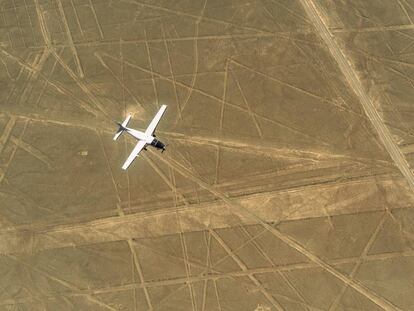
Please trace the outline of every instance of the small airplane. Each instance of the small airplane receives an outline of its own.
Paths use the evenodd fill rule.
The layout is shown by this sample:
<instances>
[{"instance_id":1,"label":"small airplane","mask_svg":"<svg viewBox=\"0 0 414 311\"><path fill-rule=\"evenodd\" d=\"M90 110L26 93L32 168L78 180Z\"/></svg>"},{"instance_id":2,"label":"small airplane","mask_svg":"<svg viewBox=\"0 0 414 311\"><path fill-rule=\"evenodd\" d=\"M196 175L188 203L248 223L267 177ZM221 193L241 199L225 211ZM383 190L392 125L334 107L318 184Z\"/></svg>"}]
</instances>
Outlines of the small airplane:
<instances>
[{"instance_id":1,"label":"small airplane","mask_svg":"<svg viewBox=\"0 0 414 311\"><path fill-rule=\"evenodd\" d=\"M146 147L148 145L155 147L157 149L161 149L164 153L166 145L161 142L160 140L156 139L155 130L157 126L167 107L166 105L162 105L161 107L149 125L147 129L143 132L133 129L127 127L128 123L131 119L131 115L128 115L125 120L121 123L117 123L119 128L114 137L113 140L117 140L122 133L126 132L138 140L137 144L123 165L122 169L126 170L139 154L143 150L141 149L147 150Z\"/></svg>"}]
</instances>

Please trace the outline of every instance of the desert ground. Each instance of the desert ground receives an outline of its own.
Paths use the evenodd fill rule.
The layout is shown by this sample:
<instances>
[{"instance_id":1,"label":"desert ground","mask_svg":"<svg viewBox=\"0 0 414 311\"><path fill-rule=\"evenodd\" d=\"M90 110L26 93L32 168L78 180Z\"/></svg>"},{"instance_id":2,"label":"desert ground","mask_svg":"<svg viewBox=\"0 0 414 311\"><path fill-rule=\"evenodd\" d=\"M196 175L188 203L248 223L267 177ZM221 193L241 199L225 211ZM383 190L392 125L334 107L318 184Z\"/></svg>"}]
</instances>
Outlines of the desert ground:
<instances>
[{"instance_id":1,"label":"desert ground","mask_svg":"<svg viewBox=\"0 0 414 311\"><path fill-rule=\"evenodd\" d=\"M414 310L414 1L408 0L179 0L0 0L0 310L260 311ZM147 147L126 172L120 169L136 142L126 135L113 142L116 124L132 113L132 128L145 129L162 103L169 107L157 130L157 137L168 145L165 153Z\"/></svg>"}]
</instances>

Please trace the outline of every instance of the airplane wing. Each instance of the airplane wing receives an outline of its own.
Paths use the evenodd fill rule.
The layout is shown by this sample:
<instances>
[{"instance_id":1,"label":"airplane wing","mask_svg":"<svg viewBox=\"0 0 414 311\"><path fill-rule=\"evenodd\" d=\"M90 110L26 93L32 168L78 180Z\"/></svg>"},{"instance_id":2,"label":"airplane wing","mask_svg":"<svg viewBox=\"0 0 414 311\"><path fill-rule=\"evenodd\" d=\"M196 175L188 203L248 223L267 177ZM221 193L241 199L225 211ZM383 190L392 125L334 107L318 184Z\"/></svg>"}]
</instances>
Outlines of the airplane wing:
<instances>
[{"instance_id":1,"label":"airplane wing","mask_svg":"<svg viewBox=\"0 0 414 311\"><path fill-rule=\"evenodd\" d=\"M134 148L122 167L122 169L126 170L139 154L144 147L145 147L146 143L144 140L140 140Z\"/></svg>"},{"instance_id":2,"label":"airplane wing","mask_svg":"<svg viewBox=\"0 0 414 311\"><path fill-rule=\"evenodd\" d=\"M146 135L153 135L154 132L159 122L165 111L167 107L167 105L162 105L161 107L153 119L148 127L145 132Z\"/></svg>"}]
</instances>

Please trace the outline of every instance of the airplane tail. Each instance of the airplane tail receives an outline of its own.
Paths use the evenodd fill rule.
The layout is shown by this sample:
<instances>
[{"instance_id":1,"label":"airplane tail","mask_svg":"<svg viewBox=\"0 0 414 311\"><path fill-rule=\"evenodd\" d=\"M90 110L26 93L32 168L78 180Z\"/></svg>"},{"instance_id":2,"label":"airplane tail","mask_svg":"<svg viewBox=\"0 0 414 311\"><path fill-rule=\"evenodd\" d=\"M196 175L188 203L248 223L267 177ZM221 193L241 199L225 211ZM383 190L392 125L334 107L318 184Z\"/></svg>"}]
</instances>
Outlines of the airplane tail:
<instances>
[{"instance_id":1,"label":"airplane tail","mask_svg":"<svg viewBox=\"0 0 414 311\"><path fill-rule=\"evenodd\" d=\"M128 124L131 118L131 115L128 115L126 119L122 122L122 124L117 122L118 126L119 126L118 130L115 135L114 134L113 140L117 140L121 134L125 131Z\"/></svg>"}]
</instances>

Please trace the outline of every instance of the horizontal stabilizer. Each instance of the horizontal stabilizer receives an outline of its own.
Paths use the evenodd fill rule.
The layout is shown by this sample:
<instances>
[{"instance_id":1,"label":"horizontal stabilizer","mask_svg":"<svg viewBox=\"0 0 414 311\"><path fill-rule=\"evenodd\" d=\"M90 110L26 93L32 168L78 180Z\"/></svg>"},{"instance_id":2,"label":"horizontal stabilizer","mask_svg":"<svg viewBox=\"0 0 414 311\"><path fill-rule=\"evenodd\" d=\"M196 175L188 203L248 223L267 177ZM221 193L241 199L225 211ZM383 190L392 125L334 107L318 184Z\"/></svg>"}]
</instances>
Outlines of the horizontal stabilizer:
<instances>
[{"instance_id":1,"label":"horizontal stabilizer","mask_svg":"<svg viewBox=\"0 0 414 311\"><path fill-rule=\"evenodd\" d=\"M116 133L113 138L113 140L117 140L121 134L125 131L128 124L131 118L131 115L128 115L126 119L121 123L123 124L117 123L119 127L117 132Z\"/></svg>"},{"instance_id":2,"label":"horizontal stabilizer","mask_svg":"<svg viewBox=\"0 0 414 311\"><path fill-rule=\"evenodd\" d=\"M128 115L124 121L123 121L122 125L123 127L127 127L128 124L132 116L133 115Z\"/></svg>"}]
</instances>

